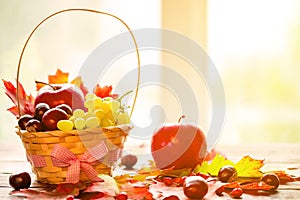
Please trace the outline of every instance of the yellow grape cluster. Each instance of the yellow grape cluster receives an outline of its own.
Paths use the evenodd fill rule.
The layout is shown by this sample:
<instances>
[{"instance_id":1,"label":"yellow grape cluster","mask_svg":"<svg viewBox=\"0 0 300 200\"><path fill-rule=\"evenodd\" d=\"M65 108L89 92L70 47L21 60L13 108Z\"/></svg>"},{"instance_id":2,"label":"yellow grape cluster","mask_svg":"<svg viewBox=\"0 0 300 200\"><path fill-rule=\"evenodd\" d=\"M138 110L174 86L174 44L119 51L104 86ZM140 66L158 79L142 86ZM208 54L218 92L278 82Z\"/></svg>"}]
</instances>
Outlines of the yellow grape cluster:
<instances>
[{"instance_id":1,"label":"yellow grape cluster","mask_svg":"<svg viewBox=\"0 0 300 200\"><path fill-rule=\"evenodd\" d=\"M130 124L130 119L128 114L121 105L120 100L116 100L110 97L101 98L92 93L88 93L85 97L85 101L84 105L87 109L86 113L83 109L77 109L73 111L73 115L67 120L60 120L57 124L58 130L69 131L74 129L81 130L87 128L92 128L103 127L114 126L124 124Z\"/></svg>"}]
</instances>

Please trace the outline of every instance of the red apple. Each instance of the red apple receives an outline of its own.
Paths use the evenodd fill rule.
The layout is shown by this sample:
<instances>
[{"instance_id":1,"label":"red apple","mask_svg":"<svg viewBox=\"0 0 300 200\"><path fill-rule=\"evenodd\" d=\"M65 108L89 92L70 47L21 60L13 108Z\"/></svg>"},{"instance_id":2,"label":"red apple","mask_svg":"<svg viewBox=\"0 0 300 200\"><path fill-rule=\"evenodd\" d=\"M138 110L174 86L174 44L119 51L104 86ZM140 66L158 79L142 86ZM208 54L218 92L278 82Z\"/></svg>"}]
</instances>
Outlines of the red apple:
<instances>
[{"instance_id":1,"label":"red apple","mask_svg":"<svg viewBox=\"0 0 300 200\"><path fill-rule=\"evenodd\" d=\"M57 130L57 122L61 120L65 120L68 119L68 115L64 110L57 108L52 108L45 112L42 118L42 122L46 129L47 130L51 131L52 130Z\"/></svg>"},{"instance_id":2,"label":"red apple","mask_svg":"<svg viewBox=\"0 0 300 200\"><path fill-rule=\"evenodd\" d=\"M44 103L48 104L51 108L53 108L61 104L66 104L72 108L74 110L79 108L80 109L84 109L84 95L80 89L76 86L72 84L53 84L52 87L48 85L46 85L40 89L35 99L34 106L35 106L40 103Z\"/></svg>"},{"instance_id":3,"label":"red apple","mask_svg":"<svg viewBox=\"0 0 300 200\"><path fill-rule=\"evenodd\" d=\"M203 160L206 154L207 148L205 136L201 129L192 125L176 123L177 124L169 124L165 125L159 129L155 132L152 138L151 145L151 150L153 158L157 167L161 169L169 168L174 166L174 169L193 168L198 164L202 163Z\"/></svg>"}]
</instances>

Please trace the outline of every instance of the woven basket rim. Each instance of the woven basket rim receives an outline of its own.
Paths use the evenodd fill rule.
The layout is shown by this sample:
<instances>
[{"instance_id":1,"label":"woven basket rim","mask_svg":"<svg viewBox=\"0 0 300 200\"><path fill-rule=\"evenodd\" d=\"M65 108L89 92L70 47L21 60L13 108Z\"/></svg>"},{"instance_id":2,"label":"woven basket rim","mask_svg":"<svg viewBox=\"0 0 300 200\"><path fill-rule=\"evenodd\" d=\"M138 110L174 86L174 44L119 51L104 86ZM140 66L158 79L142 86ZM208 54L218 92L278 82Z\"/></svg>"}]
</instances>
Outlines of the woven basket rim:
<instances>
[{"instance_id":1,"label":"woven basket rim","mask_svg":"<svg viewBox=\"0 0 300 200\"><path fill-rule=\"evenodd\" d=\"M72 135L77 136L75 135L80 135L80 131L82 133L87 132L91 133L95 132L97 133L102 132L117 131L119 130L125 132L131 131L130 130L134 127L130 124L121 124L123 125L119 125L106 127L88 128L80 130L75 129L70 131L55 130L51 131L37 132L29 132L25 130L21 130L17 125L16 129L16 133L21 137L23 136L30 137L38 137L57 136L61 136Z\"/></svg>"}]
</instances>

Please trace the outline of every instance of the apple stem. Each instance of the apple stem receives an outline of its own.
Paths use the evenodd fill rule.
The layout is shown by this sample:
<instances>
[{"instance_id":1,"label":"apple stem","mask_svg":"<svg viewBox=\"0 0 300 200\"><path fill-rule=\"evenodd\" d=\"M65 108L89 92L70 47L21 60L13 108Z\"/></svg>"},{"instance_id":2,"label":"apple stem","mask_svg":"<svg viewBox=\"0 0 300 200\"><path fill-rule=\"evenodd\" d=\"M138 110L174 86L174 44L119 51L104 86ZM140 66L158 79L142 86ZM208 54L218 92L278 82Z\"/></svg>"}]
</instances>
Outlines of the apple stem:
<instances>
[{"instance_id":1,"label":"apple stem","mask_svg":"<svg viewBox=\"0 0 300 200\"><path fill-rule=\"evenodd\" d=\"M36 84L42 84L50 86L53 90L56 90L56 88L52 85L51 84L39 81L35 81Z\"/></svg>"},{"instance_id":2,"label":"apple stem","mask_svg":"<svg viewBox=\"0 0 300 200\"><path fill-rule=\"evenodd\" d=\"M185 115L181 115L179 119L178 118L178 122L179 124L184 117L185 119Z\"/></svg>"}]
</instances>

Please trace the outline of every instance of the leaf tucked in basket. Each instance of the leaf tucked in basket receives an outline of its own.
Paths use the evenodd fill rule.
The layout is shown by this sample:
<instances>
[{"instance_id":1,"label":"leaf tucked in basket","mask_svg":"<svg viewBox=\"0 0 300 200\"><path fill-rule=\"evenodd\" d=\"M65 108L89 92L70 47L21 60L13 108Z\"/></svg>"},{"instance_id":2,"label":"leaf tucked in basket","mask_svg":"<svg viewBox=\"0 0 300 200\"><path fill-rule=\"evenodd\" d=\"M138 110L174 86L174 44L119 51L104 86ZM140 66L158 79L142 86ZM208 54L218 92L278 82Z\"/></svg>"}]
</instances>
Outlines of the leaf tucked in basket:
<instances>
[{"instance_id":1,"label":"leaf tucked in basket","mask_svg":"<svg viewBox=\"0 0 300 200\"><path fill-rule=\"evenodd\" d=\"M102 98L106 97L110 97L114 98L114 99L118 97L118 95L116 94L111 94L112 88L111 84L110 86L106 86L102 87L98 84L97 84L94 90L94 92L97 96Z\"/></svg>"},{"instance_id":2,"label":"leaf tucked in basket","mask_svg":"<svg viewBox=\"0 0 300 200\"><path fill-rule=\"evenodd\" d=\"M28 114L33 115L34 111L34 99L32 95L31 94L27 95L21 83L17 83L19 84L19 91L20 107L21 115ZM10 82L2 79L5 89L5 93L12 101L12 102L16 105L12 107L6 110L10 111L13 114L18 118L19 116L17 104L17 90L15 86Z\"/></svg>"}]
</instances>

